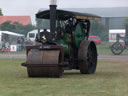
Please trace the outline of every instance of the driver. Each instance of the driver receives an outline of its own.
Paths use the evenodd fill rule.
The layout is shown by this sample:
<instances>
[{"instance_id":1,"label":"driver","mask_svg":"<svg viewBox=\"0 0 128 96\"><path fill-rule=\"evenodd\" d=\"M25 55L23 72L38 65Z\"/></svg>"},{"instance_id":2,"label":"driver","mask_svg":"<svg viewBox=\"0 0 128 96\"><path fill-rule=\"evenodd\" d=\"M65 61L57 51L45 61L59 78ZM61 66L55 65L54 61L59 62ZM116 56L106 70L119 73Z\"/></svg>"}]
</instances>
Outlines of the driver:
<instances>
[{"instance_id":1,"label":"driver","mask_svg":"<svg viewBox=\"0 0 128 96\"><path fill-rule=\"evenodd\" d=\"M56 28L57 34L57 38L58 40L63 38L64 36L64 30L60 25Z\"/></svg>"},{"instance_id":2,"label":"driver","mask_svg":"<svg viewBox=\"0 0 128 96\"><path fill-rule=\"evenodd\" d=\"M72 34L72 33L74 30L74 28L71 20L68 20L68 23L65 28L66 33Z\"/></svg>"}]
</instances>

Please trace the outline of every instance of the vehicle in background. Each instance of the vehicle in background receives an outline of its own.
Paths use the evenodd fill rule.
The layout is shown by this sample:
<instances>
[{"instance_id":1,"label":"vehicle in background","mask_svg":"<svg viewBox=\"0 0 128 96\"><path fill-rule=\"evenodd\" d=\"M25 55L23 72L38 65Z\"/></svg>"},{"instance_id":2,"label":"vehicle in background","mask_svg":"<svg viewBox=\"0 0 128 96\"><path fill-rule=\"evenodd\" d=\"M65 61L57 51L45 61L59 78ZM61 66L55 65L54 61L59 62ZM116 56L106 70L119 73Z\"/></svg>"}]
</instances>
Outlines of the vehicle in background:
<instances>
[{"instance_id":1,"label":"vehicle in background","mask_svg":"<svg viewBox=\"0 0 128 96\"><path fill-rule=\"evenodd\" d=\"M38 30L35 30L28 32L27 37L27 41L31 41L34 42L36 38L36 36L38 32Z\"/></svg>"},{"instance_id":2,"label":"vehicle in background","mask_svg":"<svg viewBox=\"0 0 128 96\"><path fill-rule=\"evenodd\" d=\"M100 40L99 36L89 36L88 40L91 41L95 42L96 44L100 44L101 42L101 38Z\"/></svg>"},{"instance_id":3,"label":"vehicle in background","mask_svg":"<svg viewBox=\"0 0 128 96\"><path fill-rule=\"evenodd\" d=\"M116 42L116 37L118 33L121 37L124 37L126 32L126 30L124 29L113 29L109 30L109 42ZM120 42L123 42L123 40L120 40Z\"/></svg>"},{"instance_id":4,"label":"vehicle in background","mask_svg":"<svg viewBox=\"0 0 128 96\"><path fill-rule=\"evenodd\" d=\"M120 34L118 33L118 34L116 34L116 42L113 43L110 47L110 49L111 49L112 53L115 55L120 55L125 49L128 49L128 24L125 25L125 30L123 30L122 31L120 30L120 32L122 32L122 34ZM124 34L123 34L124 33Z\"/></svg>"}]
</instances>

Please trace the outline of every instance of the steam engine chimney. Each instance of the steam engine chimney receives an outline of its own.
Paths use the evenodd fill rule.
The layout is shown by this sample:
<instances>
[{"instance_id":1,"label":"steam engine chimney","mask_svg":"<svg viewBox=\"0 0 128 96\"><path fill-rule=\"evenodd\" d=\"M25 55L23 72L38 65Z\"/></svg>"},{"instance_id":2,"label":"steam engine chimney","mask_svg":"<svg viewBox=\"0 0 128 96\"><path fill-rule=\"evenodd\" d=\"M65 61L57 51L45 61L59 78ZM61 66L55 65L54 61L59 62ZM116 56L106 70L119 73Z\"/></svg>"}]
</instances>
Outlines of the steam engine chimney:
<instances>
[{"instance_id":1,"label":"steam engine chimney","mask_svg":"<svg viewBox=\"0 0 128 96\"><path fill-rule=\"evenodd\" d=\"M55 36L55 32L56 24L56 10L57 4L56 6L57 0L51 0L50 9L50 31L52 35L52 40Z\"/></svg>"}]
</instances>

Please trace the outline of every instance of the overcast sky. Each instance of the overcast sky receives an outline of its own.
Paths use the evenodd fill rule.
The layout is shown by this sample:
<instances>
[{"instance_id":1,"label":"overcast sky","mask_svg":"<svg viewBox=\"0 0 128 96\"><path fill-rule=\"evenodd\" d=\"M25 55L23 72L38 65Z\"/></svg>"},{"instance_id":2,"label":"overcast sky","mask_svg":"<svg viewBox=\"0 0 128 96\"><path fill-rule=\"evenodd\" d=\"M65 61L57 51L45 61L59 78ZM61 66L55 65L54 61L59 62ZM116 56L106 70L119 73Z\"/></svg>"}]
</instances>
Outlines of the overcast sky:
<instances>
[{"instance_id":1,"label":"overcast sky","mask_svg":"<svg viewBox=\"0 0 128 96\"><path fill-rule=\"evenodd\" d=\"M0 8L1 8L4 15L30 15L32 17L32 21L34 18L34 14L38 12L37 11L41 8L49 8L50 0L0 0ZM128 0L57 0L58 2L57 1L58 8L95 8L99 7L97 8L112 7L128 7Z\"/></svg>"}]
</instances>

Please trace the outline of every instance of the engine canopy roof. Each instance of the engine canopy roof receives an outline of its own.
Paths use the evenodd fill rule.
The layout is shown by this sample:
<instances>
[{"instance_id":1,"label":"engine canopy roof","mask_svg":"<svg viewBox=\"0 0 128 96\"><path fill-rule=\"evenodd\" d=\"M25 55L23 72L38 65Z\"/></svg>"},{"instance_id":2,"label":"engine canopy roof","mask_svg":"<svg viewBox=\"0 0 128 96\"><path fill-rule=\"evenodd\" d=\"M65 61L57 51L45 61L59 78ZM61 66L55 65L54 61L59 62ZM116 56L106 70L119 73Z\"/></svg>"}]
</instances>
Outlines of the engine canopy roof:
<instances>
[{"instance_id":1,"label":"engine canopy roof","mask_svg":"<svg viewBox=\"0 0 128 96\"><path fill-rule=\"evenodd\" d=\"M93 14L85 13L81 13L72 11L62 10L58 10L57 8L56 13L56 18L59 20L67 20L71 18L81 19L85 20L83 19L94 20L100 20L101 17ZM36 18L43 19L50 19L50 10L46 10L44 11L40 11L36 14Z\"/></svg>"}]
</instances>

